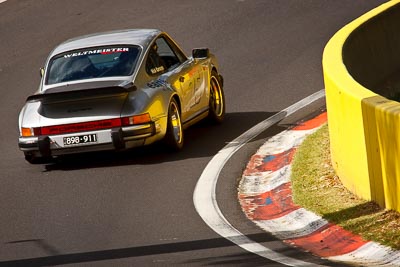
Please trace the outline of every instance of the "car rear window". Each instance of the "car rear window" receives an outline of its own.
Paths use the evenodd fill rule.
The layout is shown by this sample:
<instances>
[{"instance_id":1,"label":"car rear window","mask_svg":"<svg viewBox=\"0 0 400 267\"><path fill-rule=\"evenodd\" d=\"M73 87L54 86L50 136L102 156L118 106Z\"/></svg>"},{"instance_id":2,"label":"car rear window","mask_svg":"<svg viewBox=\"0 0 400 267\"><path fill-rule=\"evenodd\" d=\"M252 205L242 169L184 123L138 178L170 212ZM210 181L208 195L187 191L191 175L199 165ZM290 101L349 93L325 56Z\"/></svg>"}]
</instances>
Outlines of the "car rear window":
<instances>
[{"instance_id":1,"label":"car rear window","mask_svg":"<svg viewBox=\"0 0 400 267\"><path fill-rule=\"evenodd\" d=\"M58 83L85 79L118 76L128 76L132 74L135 68L140 50L139 46L125 46L111 46L90 48L72 51L57 55L50 60L46 80L46 84L54 84Z\"/></svg>"}]
</instances>

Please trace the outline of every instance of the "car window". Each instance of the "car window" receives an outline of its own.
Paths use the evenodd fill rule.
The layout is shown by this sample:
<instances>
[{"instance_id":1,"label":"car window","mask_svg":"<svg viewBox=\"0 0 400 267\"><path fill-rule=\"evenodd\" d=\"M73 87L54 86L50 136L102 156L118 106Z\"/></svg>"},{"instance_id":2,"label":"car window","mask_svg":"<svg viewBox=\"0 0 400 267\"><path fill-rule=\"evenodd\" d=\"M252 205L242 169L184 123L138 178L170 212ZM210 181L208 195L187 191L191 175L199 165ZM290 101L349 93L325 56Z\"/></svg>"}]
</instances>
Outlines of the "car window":
<instances>
[{"instance_id":1,"label":"car window","mask_svg":"<svg viewBox=\"0 0 400 267\"><path fill-rule=\"evenodd\" d=\"M156 44L153 44L149 51L148 56L146 63L146 70L149 75L158 75L164 73L167 69L167 67L165 63L158 53L158 48Z\"/></svg>"},{"instance_id":2,"label":"car window","mask_svg":"<svg viewBox=\"0 0 400 267\"><path fill-rule=\"evenodd\" d=\"M46 84L52 84L77 80L95 78L118 76L128 76L132 74L135 68L140 50L140 48L136 46L109 46L103 47L90 48L72 51L55 56L50 60L46 80Z\"/></svg>"},{"instance_id":3,"label":"car window","mask_svg":"<svg viewBox=\"0 0 400 267\"><path fill-rule=\"evenodd\" d=\"M178 66L186 60L186 57L168 40L164 37L159 37L154 43L151 47L146 65L146 69L149 74L152 75L160 74L168 70L172 70Z\"/></svg>"}]
</instances>

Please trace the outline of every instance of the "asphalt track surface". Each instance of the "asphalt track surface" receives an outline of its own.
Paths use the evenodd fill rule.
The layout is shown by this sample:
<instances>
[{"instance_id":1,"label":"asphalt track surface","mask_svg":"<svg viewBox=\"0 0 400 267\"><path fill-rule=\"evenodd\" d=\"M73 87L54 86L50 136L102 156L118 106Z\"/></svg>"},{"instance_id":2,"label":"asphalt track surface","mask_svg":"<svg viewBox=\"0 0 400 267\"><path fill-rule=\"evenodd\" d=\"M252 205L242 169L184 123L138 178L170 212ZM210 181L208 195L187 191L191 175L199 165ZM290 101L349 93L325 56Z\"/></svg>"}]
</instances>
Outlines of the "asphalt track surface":
<instances>
[{"instance_id":1,"label":"asphalt track surface","mask_svg":"<svg viewBox=\"0 0 400 267\"><path fill-rule=\"evenodd\" d=\"M210 159L229 142L256 124L324 87L321 66L321 56L325 45L331 36L344 25L384 1L356 1L352 0L332 1L233 0L207 1L151 1L147 0L81 1L10 0L0 3L0 112L2 116L0 136L1 151L0 174L0 265L41 266L47 265L84 266L161 266L172 265L195 266L213 265L234 266L282 266L245 251L221 237L208 228L196 212L193 202L193 192L198 179ZM123 28L159 28L168 32L188 54L195 47L208 47L218 56L225 81L227 112L226 120L222 126L198 125L186 131L186 144L183 151L177 154L170 154L155 146L123 153L103 153L75 156L53 165L31 165L25 162L21 153L17 148L17 117L25 99L38 88L39 70L52 48L66 39L83 34ZM292 122L320 109L323 103L317 103L285 121L270 128L244 147L229 160L223 170L217 185L217 201L225 217L238 229L252 239L289 257L320 264L333 265L291 248L260 230L244 217L237 202L237 184L247 160L266 139L284 129Z\"/></svg>"}]
</instances>

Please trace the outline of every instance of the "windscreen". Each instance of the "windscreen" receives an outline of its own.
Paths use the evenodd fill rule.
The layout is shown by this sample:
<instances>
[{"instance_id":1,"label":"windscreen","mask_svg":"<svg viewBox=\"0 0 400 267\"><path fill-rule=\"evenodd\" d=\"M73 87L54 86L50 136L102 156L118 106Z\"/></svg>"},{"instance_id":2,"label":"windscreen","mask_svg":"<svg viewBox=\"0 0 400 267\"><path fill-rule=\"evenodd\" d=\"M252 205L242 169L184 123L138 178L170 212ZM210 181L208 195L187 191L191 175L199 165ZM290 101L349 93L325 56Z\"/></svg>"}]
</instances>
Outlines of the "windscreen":
<instances>
[{"instance_id":1,"label":"windscreen","mask_svg":"<svg viewBox=\"0 0 400 267\"><path fill-rule=\"evenodd\" d=\"M49 63L48 71L46 80L46 84L53 84L78 80L96 78L116 76L128 76L132 74L136 65L140 50L139 46L108 46L106 47L100 47L84 49L69 52L58 55L52 58Z\"/></svg>"}]
</instances>

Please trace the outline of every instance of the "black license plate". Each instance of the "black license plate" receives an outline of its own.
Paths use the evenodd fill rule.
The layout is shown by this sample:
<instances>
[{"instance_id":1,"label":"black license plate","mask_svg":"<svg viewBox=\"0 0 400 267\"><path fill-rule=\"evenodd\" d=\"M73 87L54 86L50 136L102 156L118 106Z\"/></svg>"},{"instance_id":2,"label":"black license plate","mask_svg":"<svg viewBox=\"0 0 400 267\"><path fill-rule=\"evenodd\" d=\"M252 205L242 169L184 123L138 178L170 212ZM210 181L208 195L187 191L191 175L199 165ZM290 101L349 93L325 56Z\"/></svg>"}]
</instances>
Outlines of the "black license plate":
<instances>
[{"instance_id":1,"label":"black license plate","mask_svg":"<svg viewBox=\"0 0 400 267\"><path fill-rule=\"evenodd\" d=\"M97 142L97 135L95 134L88 134L86 135L73 136L65 137L63 138L64 146L78 145L82 144L95 143Z\"/></svg>"}]
</instances>

